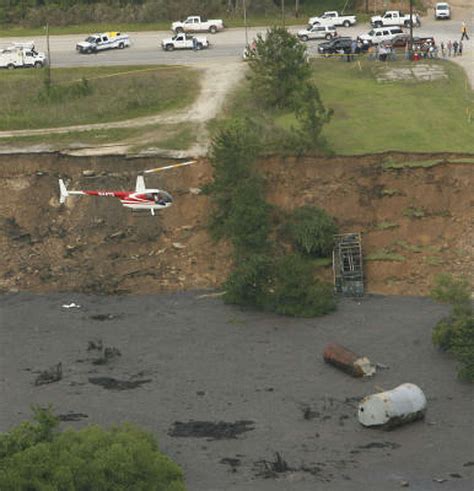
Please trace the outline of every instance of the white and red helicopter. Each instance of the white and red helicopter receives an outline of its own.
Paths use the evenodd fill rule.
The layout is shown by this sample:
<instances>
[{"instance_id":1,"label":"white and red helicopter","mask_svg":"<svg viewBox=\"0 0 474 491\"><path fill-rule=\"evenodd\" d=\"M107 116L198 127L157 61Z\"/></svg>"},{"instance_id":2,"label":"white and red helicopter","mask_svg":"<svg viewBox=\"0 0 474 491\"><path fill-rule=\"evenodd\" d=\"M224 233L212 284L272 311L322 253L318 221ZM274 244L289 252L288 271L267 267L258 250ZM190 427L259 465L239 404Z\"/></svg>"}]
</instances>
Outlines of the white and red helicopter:
<instances>
[{"instance_id":1,"label":"white and red helicopter","mask_svg":"<svg viewBox=\"0 0 474 491\"><path fill-rule=\"evenodd\" d=\"M116 191L94 190L68 190L63 180L59 179L60 196L59 200L62 205L70 195L82 195L118 198L124 207L132 209L132 211L150 211L151 215L155 215L155 210L158 210L170 207L173 202L173 198L168 192L158 189L146 189L143 175L137 175L136 186L134 191ZM196 163L196 161L185 162L143 171L143 174L154 173L189 165Z\"/></svg>"}]
</instances>

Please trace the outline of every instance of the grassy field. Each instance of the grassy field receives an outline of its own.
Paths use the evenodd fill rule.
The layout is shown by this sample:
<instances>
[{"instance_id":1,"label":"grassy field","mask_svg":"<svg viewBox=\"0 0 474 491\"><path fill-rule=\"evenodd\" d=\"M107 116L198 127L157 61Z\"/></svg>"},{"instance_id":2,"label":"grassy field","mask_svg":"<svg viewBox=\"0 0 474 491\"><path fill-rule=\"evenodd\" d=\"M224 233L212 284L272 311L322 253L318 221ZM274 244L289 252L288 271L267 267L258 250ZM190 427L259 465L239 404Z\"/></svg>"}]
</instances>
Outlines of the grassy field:
<instances>
[{"instance_id":1,"label":"grassy field","mask_svg":"<svg viewBox=\"0 0 474 491\"><path fill-rule=\"evenodd\" d=\"M52 70L53 89L48 93L45 88L45 70L28 70L4 71L0 80L0 130L29 129L66 126L80 124L101 123L128 119L180 108L187 106L194 100L199 91L198 72L184 67L143 67L139 66L127 67L77 68L64 68Z\"/></svg>"},{"instance_id":2,"label":"grassy field","mask_svg":"<svg viewBox=\"0 0 474 491\"><path fill-rule=\"evenodd\" d=\"M448 78L429 82L418 82L414 80L394 82L378 82L376 76L382 70L407 67L407 62L401 61L385 64L363 60L360 64L343 62L338 59L317 59L312 62L314 78L326 106L334 110L333 118L323 131L331 150L337 153L350 155L394 150L414 152L474 152L474 94L467 83L466 74L458 65L443 61L429 61L434 65L442 67ZM247 88L243 87L236 97L229 112L242 115L254 113L254 106ZM283 114L275 112L268 115L278 125L287 129L297 124L293 114Z\"/></svg>"}]
</instances>

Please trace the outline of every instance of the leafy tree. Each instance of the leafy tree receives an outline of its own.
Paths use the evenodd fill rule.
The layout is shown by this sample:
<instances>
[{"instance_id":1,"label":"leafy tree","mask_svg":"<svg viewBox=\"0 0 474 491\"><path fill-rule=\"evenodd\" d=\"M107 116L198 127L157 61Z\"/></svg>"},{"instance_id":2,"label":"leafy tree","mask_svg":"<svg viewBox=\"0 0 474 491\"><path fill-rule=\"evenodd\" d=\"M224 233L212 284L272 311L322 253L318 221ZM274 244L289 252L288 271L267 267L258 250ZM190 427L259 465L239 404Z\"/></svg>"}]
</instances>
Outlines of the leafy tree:
<instances>
[{"instance_id":1,"label":"leafy tree","mask_svg":"<svg viewBox=\"0 0 474 491\"><path fill-rule=\"evenodd\" d=\"M333 219L322 209L310 206L304 206L294 210L290 215L284 228L284 230L292 242L299 250L305 254L317 257L326 257L330 255L334 244L334 236L337 232L337 226Z\"/></svg>"},{"instance_id":2,"label":"leafy tree","mask_svg":"<svg viewBox=\"0 0 474 491\"><path fill-rule=\"evenodd\" d=\"M226 303L237 304L245 307L264 308L267 304L272 274L272 261L268 256L260 254L252 254L248 256L239 258L236 267L227 280L224 285L225 291L224 300Z\"/></svg>"},{"instance_id":3,"label":"leafy tree","mask_svg":"<svg viewBox=\"0 0 474 491\"><path fill-rule=\"evenodd\" d=\"M275 269L275 278L271 300L272 310L283 315L302 317L311 317L324 315L336 309L336 300L334 295L332 286L322 282L315 277L309 261L297 254L293 254L285 256L276 262Z\"/></svg>"},{"instance_id":4,"label":"leafy tree","mask_svg":"<svg viewBox=\"0 0 474 491\"><path fill-rule=\"evenodd\" d=\"M474 382L474 318L471 297L471 290L469 282L465 279L458 279L446 274L442 274L437 277L435 286L431 293L431 295L434 299L452 305L452 310L450 316L439 321L435 327L432 335L433 343L441 349L453 353L459 363L458 376L463 379Z\"/></svg>"},{"instance_id":5,"label":"leafy tree","mask_svg":"<svg viewBox=\"0 0 474 491\"><path fill-rule=\"evenodd\" d=\"M50 411L35 413L36 424L24 423L7 434L1 436L3 454L0 459L0 490L5 491L81 491L92 490L115 491L184 491L183 477L181 469L167 457L160 453L152 436L134 426L126 425L105 430L97 426L92 426L76 431L71 429L60 433L50 431L57 426L57 422ZM24 435L31 432L34 427L33 436L25 446ZM3 444L7 440L11 443L7 449Z\"/></svg>"},{"instance_id":6,"label":"leafy tree","mask_svg":"<svg viewBox=\"0 0 474 491\"><path fill-rule=\"evenodd\" d=\"M267 107L294 108L297 96L311 76L311 71L307 59L306 48L297 38L282 27L272 27L267 33L265 37L259 34L256 40L255 46L251 51L249 62L251 71L249 77L252 88L258 99Z\"/></svg>"}]
</instances>

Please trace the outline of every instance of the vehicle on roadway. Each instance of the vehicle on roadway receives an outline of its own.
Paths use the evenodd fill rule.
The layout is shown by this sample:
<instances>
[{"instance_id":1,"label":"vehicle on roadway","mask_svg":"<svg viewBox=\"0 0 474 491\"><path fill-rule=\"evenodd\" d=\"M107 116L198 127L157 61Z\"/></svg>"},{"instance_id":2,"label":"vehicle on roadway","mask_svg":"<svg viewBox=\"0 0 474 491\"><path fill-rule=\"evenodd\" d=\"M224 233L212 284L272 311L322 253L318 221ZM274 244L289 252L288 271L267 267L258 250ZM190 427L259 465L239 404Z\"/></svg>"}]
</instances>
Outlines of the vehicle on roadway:
<instances>
[{"instance_id":1,"label":"vehicle on roadway","mask_svg":"<svg viewBox=\"0 0 474 491\"><path fill-rule=\"evenodd\" d=\"M359 39L365 44L370 44L374 45L379 44L383 42L390 41L397 36L405 33L400 27L395 27L393 26L391 27L374 28L366 34L359 35Z\"/></svg>"},{"instance_id":2,"label":"vehicle on roadway","mask_svg":"<svg viewBox=\"0 0 474 491\"><path fill-rule=\"evenodd\" d=\"M451 16L451 13L449 4L445 2L438 2L437 4L436 2L434 13L435 11L435 19L437 20L446 19L444 20L449 20Z\"/></svg>"},{"instance_id":3,"label":"vehicle on roadway","mask_svg":"<svg viewBox=\"0 0 474 491\"><path fill-rule=\"evenodd\" d=\"M208 20L205 18L198 16L189 16L186 20L182 21L173 22L171 27L172 31L177 33L184 32L209 32L212 34L224 29L224 24L222 19L212 19Z\"/></svg>"},{"instance_id":4,"label":"vehicle on roadway","mask_svg":"<svg viewBox=\"0 0 474 491\"><path fill-rule=\"evenodd\" d=\"M130 40L128 35L117 32L107 32L105 33L98 33L90 35L82 42L76 44L76 50L80 53L90 54L105 50L114 49L123 49L130 46Z\"/></svg>"},{"instance_id":5,"label":"vehicle on roadway","mask_svg":"<svg viewBox=\"0 0 474 491\"><path fill-rule=\"evenodd\" d=\"M12 70L18 68L27 68L29 67L40 68L46 65L46 55L41 52L37 52L33 42L29 42L27 43L15 43L0 51L0 68L6 68Z\"/></svg>"},{"instance_id":6,"label":"vehicle on roadway","mask_svg":"<svg viewBox=\"0 0 474 491\"><path fill-rule=\"evenodd\" d=\"M371 17L371 23L372 27L393 26L400 26L409 27L411 23L414 26L420 26L421 22L419 17L417 14L413 14L410 18L410 14L403 14L399 11L392 10L394 11L386 11L383 16L379 16L379 15Z\"/></svg>"},{"instance_id":7,"label":"vehicle on roadway","mask_svg":"<svg viewBox=\"0 0 474 491\"><path fill-rule=\"evenodd\" d=\"M298 31L297 35L299 39L303 41L307 41L313 39L324 39L329 40L337 36L338 34L335 26L319 25L314 25L302 30Z\"/></svg>"},{"instance_id":8,"label":"vehicle on roadway","mask_svg":"<svg viewBox=\"0 0 474 491\"><path fill-rule=\"evenodd\" d=\"M325 11L321 16L311 17L309 19L309 25L319 24L320 25L325 25L338 26L349 27L356 24L357 20L355 15L341 15L336 11Z\"/></svg>"},{"instance_id":9,"label":"vehicle on roadway","mask_svg":"<svg viewBox=\"0 0 474 491\"><path fill-rule=\"evenodd\" d=\"M166 51L172 51L176 49L191 49L200 50L209 47L208 39L204 36L193 36L187 33L179 33L174 36L162 40L161 45L162 49Z\"/></svg>"}]
</instances>

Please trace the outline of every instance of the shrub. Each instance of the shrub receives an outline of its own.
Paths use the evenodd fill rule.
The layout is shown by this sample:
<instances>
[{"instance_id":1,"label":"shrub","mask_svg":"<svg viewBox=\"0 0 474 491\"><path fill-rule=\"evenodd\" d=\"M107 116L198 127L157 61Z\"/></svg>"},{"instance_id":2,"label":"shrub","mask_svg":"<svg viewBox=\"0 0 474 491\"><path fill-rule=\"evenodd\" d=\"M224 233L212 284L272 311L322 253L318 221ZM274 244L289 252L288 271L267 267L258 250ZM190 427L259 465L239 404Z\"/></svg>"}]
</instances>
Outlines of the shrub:
<instances>
[{"instance_id":1,"label":"shrub","mask_svg":"<svg viewBox=\"0 0 474 491\"><path fill-rule=\"evenodd\" d=\"M314 277L314 272L310 262L306 259L296 254L292 254L284 257L278 260L275 266L275 277L271 302L272 310L279 314L298 317L311 317L323 315L335 310L336 306L336 300L334 295L332 286L322 282L318 279Z\"/></svg>"},{"instance_id":2,"label":"shrub","mask_svg":"<svg viewBox=\"0 0 474 491\"><path fill-rule=\"evenodd\" d=\"M292 243L303 253L309 255L316 257L326 257L331 254L334 243L334 236L337 232L337 226L332 218L323 210L319 208L310 206L305 206L295 209L290 215L284 229Z\"/></svg>"},{"instance_id":3,"label":"shrub","mask_svg":"<svg viewBox=\"0 0 474 491\"><path fill-rule=\"evenodd\" d=\"M82 78L80 82L62 85L49 85L49 82L46 82L38 94L37 97L38 102L42 104L61 103L70 99L78 99L93 94L93 88L86 78Z\"/></svg>"},{"instance_id":4,"label":"shrub","mask_svg":"<svg viewBox=\"0 0 474 491\"><path fill-rule=\"evenodd\" d=\"M247 307L264 308L268 300L269 291L271 280L271 270L272 262L269 257L261 254L253 254L247 257L242 257L237 261L237 265L225 283L224 287L226 291L224 298L225 303L236 304Z\"/></svg>"},{"instance_id":5,"label":"shrub","mask_svg":"<svg viewBox=\"0 0 474 491\"><path fill-rule=\"evenodd\" d=\"M433 343L441 349L453 353L459 363L458 376L465 380L474 382L474 319L471 298L470 285L467 280L453 278L451 275L443 274L437 277L435 286L430 295L436 300L451 304L452 311L450 316L438 322L433 331L432 337Z\"/></svg>"},{"instance_id":6,"label":"shrub","mask_svg":"<svg viewBox=\"0 0 474 491\"><path fill-rule=\"evenodd\" d=\"M38 424L24 423L7 434L1 436L3 454L0 459L0 488L4 491L48 490L52 491L98 489L106 491L126 491L130 490L157 491L184 491L183 477L181 469L167 457L160 453L152 436L132 425L125 425L107 430L94 426L75 431L71 429L60 433L50 434L52 413L48 411L34 415ZM33 428L43 430L41 439L37 436L28 440L28 444L24 445L23 436ZM6 449L4 445L5 441L15 444Z\"/></svg>"}]
</instances>

